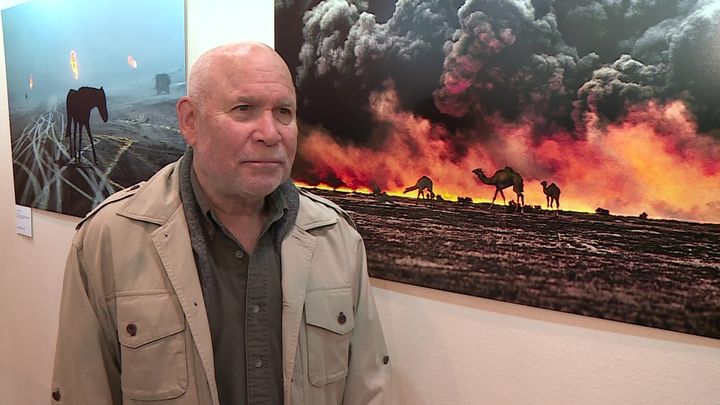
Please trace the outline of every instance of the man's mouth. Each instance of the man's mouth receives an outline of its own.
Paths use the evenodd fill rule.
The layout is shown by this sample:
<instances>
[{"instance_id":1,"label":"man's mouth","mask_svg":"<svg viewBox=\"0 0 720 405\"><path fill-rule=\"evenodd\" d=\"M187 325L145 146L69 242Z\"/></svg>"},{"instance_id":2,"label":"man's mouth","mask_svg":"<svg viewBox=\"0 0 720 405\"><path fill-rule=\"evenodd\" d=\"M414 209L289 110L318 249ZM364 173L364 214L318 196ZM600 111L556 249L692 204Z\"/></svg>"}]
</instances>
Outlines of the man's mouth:
<instances>
[{"instance_id":1,"label":"man's mouth","mask_svg":"<svg viewBox=\"0 0 720 405\"><path fill-rule=\"evenodd\" d=\"M262 159L254 159L252 160L247 160L243 161L244 164L259 165L282 165L283 161L282 160Z\"/></svg>"}]
</instances>

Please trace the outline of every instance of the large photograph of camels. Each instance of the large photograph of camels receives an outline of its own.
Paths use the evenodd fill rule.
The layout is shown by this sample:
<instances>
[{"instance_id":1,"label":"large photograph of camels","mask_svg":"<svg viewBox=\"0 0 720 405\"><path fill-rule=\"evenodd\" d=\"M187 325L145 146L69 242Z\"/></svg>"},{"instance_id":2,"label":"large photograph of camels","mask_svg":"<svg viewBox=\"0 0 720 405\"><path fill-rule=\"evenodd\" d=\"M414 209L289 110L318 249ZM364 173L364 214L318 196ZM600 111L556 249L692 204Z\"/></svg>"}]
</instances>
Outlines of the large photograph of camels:
<instances>
[{"instance_id":1,"label":"large photograph of camels","mask_svg":"<svg viewBox=\"0 0 720 405\"><path fill-rule=\"evenodd\" d=\"M291 67L298 87L300 139L293 177L299 185L329 198L351 213L366 243L370 276L471 295L720 339L720 40L720 1L515 0L286 0L275 2L275 46Z\"/></svg>"},{"instance_id":2,"label":"large photograph of camels","mask_svg":"<svg viewBox=\"0 0 720 405\"><path fill-rule=\"evenodd\" d=\"M174 103L185 90L184 0L127 1L97 0L36 0L2 10L2 16L16 204L82 217L106 197L114 192L148 178L159 169L182 154L185 146L177 128Z\"/></svg>"}]
</instances>

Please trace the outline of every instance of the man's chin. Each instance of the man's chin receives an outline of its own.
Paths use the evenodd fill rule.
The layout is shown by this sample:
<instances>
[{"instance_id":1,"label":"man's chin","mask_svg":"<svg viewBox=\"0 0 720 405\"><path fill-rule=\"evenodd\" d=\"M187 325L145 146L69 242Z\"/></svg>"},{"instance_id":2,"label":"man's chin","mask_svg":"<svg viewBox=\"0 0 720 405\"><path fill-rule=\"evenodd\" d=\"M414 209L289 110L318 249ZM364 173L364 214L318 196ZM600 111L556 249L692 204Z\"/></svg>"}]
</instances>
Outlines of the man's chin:
<instances>
[{"instance_id":1,"label":"man's chin","mask_svg":"<svg viewBox=\"0 0 720 405\"><path fill-rule=\"evenodd\" d=\"M263 198L275 191L284 181L280 176L279 178L263 180L255 178L245 182L236 184L236 190L239 194L259 198Z\"/></svg>"}]
</instances>

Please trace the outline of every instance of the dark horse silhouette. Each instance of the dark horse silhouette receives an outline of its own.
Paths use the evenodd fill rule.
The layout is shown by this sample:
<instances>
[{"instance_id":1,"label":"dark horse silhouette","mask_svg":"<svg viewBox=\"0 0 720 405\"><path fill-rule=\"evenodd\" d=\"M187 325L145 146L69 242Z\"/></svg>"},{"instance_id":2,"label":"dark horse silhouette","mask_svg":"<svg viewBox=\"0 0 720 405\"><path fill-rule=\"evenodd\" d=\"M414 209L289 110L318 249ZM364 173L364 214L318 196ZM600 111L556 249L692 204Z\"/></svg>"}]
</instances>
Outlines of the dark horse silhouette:
<instances>
[{"instance_id":1,"label":"dark horse silhouette","mask_svg":"<svg viewBox=\"0 0 720 405\"><path fill-rule=\"evenodd\" d=\"M79 162L81 158L81 149L82 129L85 127L92 149L94 162L97 164L97 160L92 136L89 124L90 114L93 108L97 107L103 122L107 122L108 116L105 93L102 87L98 88L88 87L81 87L77 90L71 89L68 93L66 101L67 120L66 131L66 137L70 137L70 151L73 159ZM71 127L74 124L73 130L71 135Z\"/></svg>"}]
</instances>

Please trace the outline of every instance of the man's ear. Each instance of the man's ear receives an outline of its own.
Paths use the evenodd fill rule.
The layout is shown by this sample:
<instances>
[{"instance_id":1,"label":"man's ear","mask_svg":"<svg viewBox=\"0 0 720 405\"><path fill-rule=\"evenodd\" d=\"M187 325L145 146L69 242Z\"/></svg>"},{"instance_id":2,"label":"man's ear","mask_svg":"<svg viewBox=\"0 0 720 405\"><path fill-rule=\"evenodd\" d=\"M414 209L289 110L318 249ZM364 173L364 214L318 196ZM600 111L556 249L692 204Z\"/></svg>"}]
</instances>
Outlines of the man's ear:
<instances>
[{"instance_id":1,"label":"man's ear","mask_svg":"<svg viewBox=\"0 0 720 405\"><path fill-rule=\"evenodd\" d=\"M194 146L196 139L196 135L197 131L196 126L196 107L193 103L191 98L187 96L182 96L176 104L176 109L180 131L186 143L190 146Z\"/></svg>"}]
</instances>

